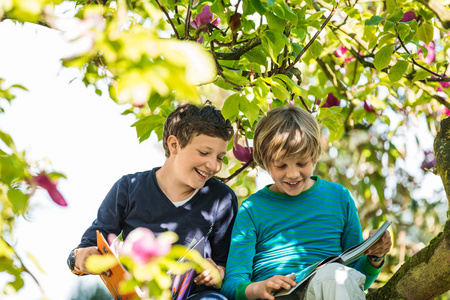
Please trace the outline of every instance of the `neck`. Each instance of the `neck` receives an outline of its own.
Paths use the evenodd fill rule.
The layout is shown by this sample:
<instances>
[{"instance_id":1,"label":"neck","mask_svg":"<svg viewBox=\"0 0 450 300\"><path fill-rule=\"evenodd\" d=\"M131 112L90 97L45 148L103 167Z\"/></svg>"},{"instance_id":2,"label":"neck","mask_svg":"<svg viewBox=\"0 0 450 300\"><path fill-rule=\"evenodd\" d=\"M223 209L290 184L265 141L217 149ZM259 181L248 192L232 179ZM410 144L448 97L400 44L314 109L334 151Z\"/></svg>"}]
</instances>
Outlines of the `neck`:
<instances>
[{"instance_id":1,"label":"neck","mask_svg":"<svg viewBox=\"0 0 450 300\"><path fill-rule=\"evenodd\" d=\"M172 171L170 167L170 163L166 163L156 172L156 176L157 182L159 186L162 191L170 201L175 202L179 202L185 200L191 196L195 190L195 189L189 186L182 183L174 176L175 172Z\"/></svg>"}]
</instances>

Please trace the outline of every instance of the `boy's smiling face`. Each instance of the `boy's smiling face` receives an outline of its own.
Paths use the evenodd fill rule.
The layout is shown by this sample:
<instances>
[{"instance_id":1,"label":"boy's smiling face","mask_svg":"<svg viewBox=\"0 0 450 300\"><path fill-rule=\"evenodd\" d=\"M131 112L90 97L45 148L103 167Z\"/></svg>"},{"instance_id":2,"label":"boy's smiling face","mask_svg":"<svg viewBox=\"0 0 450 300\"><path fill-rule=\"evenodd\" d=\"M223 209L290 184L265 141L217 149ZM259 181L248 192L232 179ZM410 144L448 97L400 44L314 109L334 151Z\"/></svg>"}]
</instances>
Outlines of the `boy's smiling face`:
<instances>
[{"instance_id":1,"label":"boy's smiling face","mask_svg":"<svg viewBox=\"0 0 450 300\"><path fill-rule=\"evenodd\" d=\"M179 144L176 153L170 154L174 156L175 164L177 171L175 176L184 184L194 189L199 189L203 187L206 181L212 177L220 171L222 167L222 160L226 153L228 142L222 139L201 134L192 138L191 142L183 148L180 149Z\"/></svg>"},{"instance_id":2,"label":"boy's smiling face","mask_svg":"<svg viewBox=\"0 0 450 300\"><path fill-rule=\"evenodd\" d=\"M269 172L274 182L274 184L268 188L274 192L286 194L291 196L295 196L308 189L314 184L314 180L310 179L314 168L314 165L311 159L291 158L282 158L276 160L269 165Z\"/></svg>"}]
</instances>

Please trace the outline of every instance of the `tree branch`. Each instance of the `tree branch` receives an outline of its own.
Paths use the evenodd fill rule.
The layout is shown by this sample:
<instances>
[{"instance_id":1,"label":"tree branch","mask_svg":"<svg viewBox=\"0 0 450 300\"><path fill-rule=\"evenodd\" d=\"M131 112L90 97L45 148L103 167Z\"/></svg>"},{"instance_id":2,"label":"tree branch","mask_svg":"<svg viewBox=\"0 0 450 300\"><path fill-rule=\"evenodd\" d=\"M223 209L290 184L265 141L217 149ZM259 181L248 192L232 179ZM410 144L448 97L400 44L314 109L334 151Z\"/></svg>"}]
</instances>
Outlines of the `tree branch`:
<instances>
[{"instance_id":1,"label":"tree branch","mask_svg":"<svg viewBox=\"0 0 450 300\"><path fill-rule=\"evenodd\" d=\"M340 2L340 1L341 0L337 1L336 5L331 11L329 15L325 21L321 26L320 30L317 31L313 37L308 43L301 51L299 54L291 64L287 67L286 72L288 72L291 68L295 67L294 66L300 59L306 51L313 43L317 38L322 31L331 19L335 13L338 6Z\"/></svg>"},{"instance_id":2,"label":"tree branch","mask_svg":"<svg viewBox=\"0 0 450 300\"><path fill-rule=\"evenodd\" d=\"M237 170L232 174L229 176L225 178L217 177L215 175L215 178L223 182L223 183L227 183L228 182L242 172L246 169L254 162L252 157L249 161L245 163L242 167Z\"/></svg>"},{"instance_id":3,"label":"tree branch","mask_svg":"<svg viewBox=\"0 0 450 300\"><path fill-rule=\"evenodd\" d=\"M256 38L251 39L248 43L243 46L235 51L230 53L224 53L216 52L216 56L218 60L237 60L244 54L254 48L260 45L261 45L261 38L259 37L254 37Z\"/></svg>"},{"instance_id":4,"label":"tree branch","mask_svg":"<svg viewBox=\"0 0 450 300\"><path fill-rule=\"evenodd\" d=\"M436 14L437 18L441 21L444 28L449 29L450 27L450 13L449 9L442 5L439 1L435 0L418 0L419 2L423 4L432 11Z\"/></svg>"}]
</instances>

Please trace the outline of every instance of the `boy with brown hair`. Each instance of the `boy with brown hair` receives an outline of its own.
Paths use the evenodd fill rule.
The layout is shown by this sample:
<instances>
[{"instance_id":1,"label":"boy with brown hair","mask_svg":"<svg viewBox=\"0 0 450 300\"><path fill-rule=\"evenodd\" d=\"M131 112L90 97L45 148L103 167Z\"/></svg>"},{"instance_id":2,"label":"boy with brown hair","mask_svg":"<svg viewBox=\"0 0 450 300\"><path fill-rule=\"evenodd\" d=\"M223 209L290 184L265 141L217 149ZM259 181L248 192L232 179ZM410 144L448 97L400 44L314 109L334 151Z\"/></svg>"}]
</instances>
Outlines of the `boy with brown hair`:
<instances>
[{"instance_id":1,"label":"boy with brown hair","mask_svg":"<svg viewBox=\"0 0 450 300\"><path fill-rule=\"evenodd\" d=\"M203 254L218 270L223 280L232 227L237 210L237 201L235 193L226 185L212 177L221 170L223 158L226 154L228 142L233 135L233 129L229 120L225 120L220 111L209 103L201 107L190 104L182 104L169 115L164 125L163 144L167 161L161 166L148 171L125 175L115 183L99 208L97 218L82 236L81 243L69 254L68 265L74 274L94 274L85 267L86 259L92 255L101 255L96 246L96 230L100 231L105 237L112 233L116 235L122 234L124 240L133 229L140 227L148 228L157 235L166 231L175 232L179 238L178 243L187 247L193 240L199 241L202 237L206 237ZM194 279L197 286L220 287L212 278L209 270L205 270Z\"/></svg>"},{"instance_id":2,"label":"boy with brown hair","mask_svg":"<svg viewBox=\"0 0 450 300\"><path fill-rule=\"evenodd\" d=\"M304 110L294 106L274 108L258 122L254 137L254 160L264 169L268 171L274 182L252 195L244 201L239 209L234 226L226 270L226 276L221 291L228 299L274 299L274 293L282 289L288 290L293 287L306 276L305 271L309 266L330 256L337 255L363 241L362 232L355 204L349 191L341 185L323 180L312 174L321 152L320 128L315 118ZM364 256L349 267L336 263L329 264L319 268L307 287L300 286L296 293L281 298L298 299L365 299L365 291L378 276L385 255L391 247L391 240L388 230L382 238L368 250Z\"/></svg>"}]
</instances>

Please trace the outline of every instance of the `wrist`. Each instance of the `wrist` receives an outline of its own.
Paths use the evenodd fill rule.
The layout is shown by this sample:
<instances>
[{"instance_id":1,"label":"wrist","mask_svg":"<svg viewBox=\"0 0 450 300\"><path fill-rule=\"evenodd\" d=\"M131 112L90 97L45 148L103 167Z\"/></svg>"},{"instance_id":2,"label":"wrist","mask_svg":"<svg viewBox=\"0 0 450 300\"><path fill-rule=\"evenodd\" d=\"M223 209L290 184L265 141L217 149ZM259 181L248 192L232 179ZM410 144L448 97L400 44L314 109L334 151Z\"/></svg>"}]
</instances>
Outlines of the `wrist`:
<instances>
[{"instance_id":1,"label":"wrist","mask_svg":"<svg viewBox=\"0 0 450 300\"><path fill-rule=\"evenodd\" d=\"M71 251L67 260L67 262L68 266L72 273L79 276L83 275L84 274L75 270L76 266L76 257L77 253L79 250L79 248L76 248Z\"/></svg>"},{"instance_id":2,"label":"wrist","mask_svg":"<svg viewBox=\"0 0 450 300\"><path fill-rule=\"evenodd\" d=\"M373 255L367 255L368 260L371 262L382 262L384 259L386 254L385 254L380 257Z\"/></svg>"}]
</instances>

